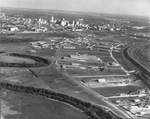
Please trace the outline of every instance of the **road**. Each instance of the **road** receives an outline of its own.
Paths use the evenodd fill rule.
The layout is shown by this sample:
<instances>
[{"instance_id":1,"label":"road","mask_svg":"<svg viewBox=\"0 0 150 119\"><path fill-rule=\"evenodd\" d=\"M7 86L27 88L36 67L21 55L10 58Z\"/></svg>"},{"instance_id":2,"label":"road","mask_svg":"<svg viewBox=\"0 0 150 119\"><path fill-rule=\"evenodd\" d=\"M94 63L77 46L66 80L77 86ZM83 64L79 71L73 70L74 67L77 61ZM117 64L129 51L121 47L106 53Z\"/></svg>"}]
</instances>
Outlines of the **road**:
<instances>
[{"instance_id":1,"label":"road","mask_svg":"<svg viewBox=\"0 0 150 119\"><path fill-rule=\"evenodd\" d=\"M82 78L87 78L94 77L92 78L97 77L97 78L100 77L123 77L128 75L125 74L123 75L87 75L89 76L85 75L81 76L82 75L78 76L73 76L71 77Z\"/></svg>"},{"instance_id":2,"label":"road","mask_svg":"<svg viewBox=\"0 0 150 119\"><path fill-rule=\"evenodd\" d=\"M109 99L116 98L123 98L136 97L143 97L147 95L145 94L140 94L142 95L136 94L138 95L127 95L115 96L108 97Z\"/></svg>"},{"instance_id":3,"label":"road","mask_svg":"<svg viewBox=\"0 0 150 119\"><path fill-rule=\"evenodd\" d=\"M31 69L28 69L28 71L34 75L36 80L40 85L41 83L41 87L42 85L45 89L46 86L46 88L51 90L51 88L42 80L36 75L38 74L34 74L36 73Z\"/></svg>"}]
</instances>

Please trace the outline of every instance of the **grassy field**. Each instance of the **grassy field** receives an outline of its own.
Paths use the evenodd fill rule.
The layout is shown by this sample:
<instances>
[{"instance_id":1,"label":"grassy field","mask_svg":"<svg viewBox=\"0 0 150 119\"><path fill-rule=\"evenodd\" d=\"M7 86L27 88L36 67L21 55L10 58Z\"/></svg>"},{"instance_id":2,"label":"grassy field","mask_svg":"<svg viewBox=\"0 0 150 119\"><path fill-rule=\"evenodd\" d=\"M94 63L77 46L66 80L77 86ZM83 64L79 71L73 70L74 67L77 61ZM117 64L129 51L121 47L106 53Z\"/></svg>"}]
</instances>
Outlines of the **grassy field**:
<instances>
[{"instance_id":1,"label":"grassy field","mask_svg":"<svg viewBox=\"0 0 150 119\"><path fill-rule=\"evenodd\" d=\"M28 53L28 49L29 50L33 49L26 44L17 44L17 43L12 45L11 43L3 44L0 43L0 51L11 52L15 52Z\"/></svg>"},{"instance_id":2,"label":"grassy field","mask_svg":"<svg viewBox=\"0 0 150 119\"><path fill-rule=\"evenodd\" d=\"M0 74L1 81L8 82L15 84L27 85L29 86L38 87L42 87L36 79L36 77L30 72L26 69L24 68L9 68L1 67L1 71L0 69L1 75Z\"/></svg>"},{"instance_id":3,"label":"grassy field","mask_svg":"<svg viewBox=\"0 0 150 119\"><path fill-rule=\"evenodd\" d=\"M67 49L69 50L63 49L62 51L61 49L61 54L67 54L65 55L74 54L77 52L77 53L83 55L81 54L94 55L98 57L105 56L110 56L110 53L108 52L99 51L85 50L75 50Z\"/></svg>"},{"instance_id":4,"label":"grassy field","mask_svg":"<svg viewBox=\"0 0 150 119\"><path fill-rule=\"evenodd\" d=\"M131 62L124 57L123 52L124 51L119 51L121 52L112 52L112 53L115 58L126 70L130 71L135 69L135 68Z\"/></svg>"},{"instance_id":5,"label":"grassy field","mask_svg":"<svg viewBox=\"0 0 150 119\"><path fill-rule=\"evenodd\" d=\"M103 62L116 62L111 58L113 57L107 56L102 56L100 57Z\"/></svg>"},{"instance_id":6,"label":"grassy field","mask_svg":"<svg viewBox=\"0 0 150 119\"><path fill-rule=\"evenodd\" d=\"M133 92L143 88L144 87L132 86L121 86L119 87L112 87L100 88L96 88L92 89L99 93L107 97L117 95L115 94L124 93L128 93L129 91Z\"/></svg>"},{"instance_id":7,"label":"grassy field","mask_svg":"<svg viewBox=\"0 0 150 119\"><path fill-rule=\"evenodd\" d=\"M12 56L7 56L3 55L5 56L0 55L1 59L0 57L0 61L4 62L13 63L32 63L30 64L35 63L36 63L36 61L30 58L24 58Z\"/></svg>"},{"instance_id":8,"label":"grassy field","mask_svg":"<svg viewBox=\"0 0 150 119\"><path fill-rule=\"evenodd\" d=\"M52 49L44 48L46 49L37 49L35 54L34 52L33 54L40 56L50 57L55 56L56 48Z\"/></svg>"},{"instance_id":9,"label":"grassy field","mask_svg":"<svg viewBox=\"0 0 150 119\"><path fill-rule=\"evenodd\" d=\"M83 113L70 106L63 103L62 103L47 99L37 96L33 96L28 94L22 93L18 93L10 91L8 94L3 97L2 96L3 103L4 101L2 115L8 119L88 119ZM4 93L2 92L0 92L0 93ZM9 97L11 98L8 98Z\"/></svg>"},{"instance_id":10,"label":"grassy field","mask_svg":"<svg viewBox=\"0 0 150 119\"><path fill-rule=\"evenodd\" d=\"M25 37L20 36L8 35L2 35L0 42L1 43L22 43L29 42L36 41L39 40L32 37L24 36Z\"/></svg>"},{"instance_id":11,"label":"grassy field","mask_svg":"<svg viewBox=\"0 0 150 119\"><path fill-rule=\"evenodd\" d=\"M110 68L105 69L102 71L88 70L76 69L70 70L72 69L67 69L66 72L71 75L74 76L80 76L85 75L86 76L91 75L95 76L93 75L117 75L115 74L121 75L125 75L125 72L123 70L113 67L115 68L111 67L112 68L108 67Z\"/></svg>"}]
</instances>

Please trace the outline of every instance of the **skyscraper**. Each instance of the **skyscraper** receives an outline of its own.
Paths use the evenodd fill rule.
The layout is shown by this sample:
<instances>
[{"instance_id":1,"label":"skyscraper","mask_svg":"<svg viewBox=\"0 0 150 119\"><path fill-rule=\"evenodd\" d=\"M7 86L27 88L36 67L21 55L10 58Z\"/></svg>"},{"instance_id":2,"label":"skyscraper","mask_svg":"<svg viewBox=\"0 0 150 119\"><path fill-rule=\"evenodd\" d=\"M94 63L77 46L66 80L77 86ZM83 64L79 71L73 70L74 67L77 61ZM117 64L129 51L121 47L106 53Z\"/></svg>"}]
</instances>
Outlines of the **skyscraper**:
<instances>
[{"instance_id":1,"label":"skyscraper","mask_svg":"<svg viewBox=\"0 0 150 119\"><path fill-rule=\"evenodd\" d=\"M54 17L52 16L51 22L54 23Z\"/></svg>"}]
</instances>

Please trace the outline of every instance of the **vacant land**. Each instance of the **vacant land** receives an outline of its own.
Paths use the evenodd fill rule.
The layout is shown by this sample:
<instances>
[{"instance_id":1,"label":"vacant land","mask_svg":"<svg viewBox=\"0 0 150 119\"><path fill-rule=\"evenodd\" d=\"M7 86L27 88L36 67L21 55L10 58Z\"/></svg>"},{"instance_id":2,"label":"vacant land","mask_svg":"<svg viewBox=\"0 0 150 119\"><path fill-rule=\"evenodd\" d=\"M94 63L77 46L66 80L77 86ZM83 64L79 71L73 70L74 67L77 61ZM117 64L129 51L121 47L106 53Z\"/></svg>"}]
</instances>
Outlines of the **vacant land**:
<instances>
[{"instance_id":1,"label":"vacant land","mask_svg":"<svg viewBox=\"0 0 150 119\"><path fill-rule=\"evenodd\" d=\"M106 87L102 88L94 88L95 91L107 97L117 95L121 93L127 93L131 92L129 93L134 92L138 90L143 89L144 86L121 86L119 87L108 87L104 88Z\"/></svg>"},{"instance_id":2,"label":"vacant land","mask_svg":"<svg viewBox=\"0 0 150 119\"><path fill-rule=\"evenodd\" d=\"M0 56L0 61L10 63L32 63L30 64L35 63L36 63L36 61L32 59L26 58L17 57L13 56L1 55Z\"/></svg>"},{"instance_id":3,"label":"vacant land","mask_svg":"<svg viewBox=\"0 0 150 119\"><path fill-rule=\"evenodd\" d=\"M19 117L21 119L51 119L49 118L56 119L63 119L61 118L68 119L88 119L83 113L76 109L70 106L60 102L52 101L54 100L47 99L37 96L33 96L28 94L22 93L13 92L13 91L8 92L4 90L5 91L1 91L0 94L5 94L7 95L3 95L2 100L3 108L1 109L2 111L2 116L8 119L15 119ZM11 98L8 98L9 97Z\"/></svg>"}]
</instances>

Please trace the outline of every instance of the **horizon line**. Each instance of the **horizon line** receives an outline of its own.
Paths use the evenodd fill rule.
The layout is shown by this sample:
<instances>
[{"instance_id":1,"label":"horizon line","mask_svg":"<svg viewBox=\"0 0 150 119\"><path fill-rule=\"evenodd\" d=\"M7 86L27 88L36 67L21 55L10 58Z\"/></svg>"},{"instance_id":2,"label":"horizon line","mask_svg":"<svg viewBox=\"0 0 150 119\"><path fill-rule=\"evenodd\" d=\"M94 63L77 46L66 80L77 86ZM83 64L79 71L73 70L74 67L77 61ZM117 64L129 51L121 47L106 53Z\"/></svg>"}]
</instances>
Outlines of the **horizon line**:
<instances>
[{"instance_id":1,"label":"horizon line","mask_svg":"<svg viewBox=\"0 0 150 119\"><path fill-rule=\"evenodd\" d=\"M103 13L97 12L93 12L79 11L74 10L74 11L69 10L65 10L51 9L44 9L30 8L16 7L11 7L7 6L9 7L6 6L2 7L4 6L0 6L0 9L16 9L27 10L42 11L49 10L47 11L51 12L49 11L54 12L62 13L67 12L73 14L82 14L96 16L103 15L114 15L123 16L127 16L131 17L131 16L135 17L150 18L149 16L135 15L122 14L112 13L114 14L110 13ZM92 14L94 13L94 15Z\"/></svg>"}]
</instances>

